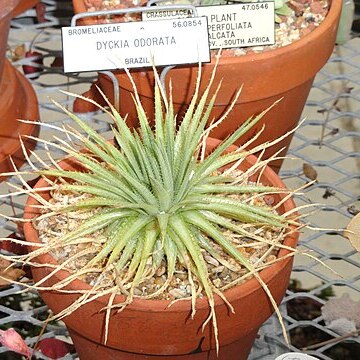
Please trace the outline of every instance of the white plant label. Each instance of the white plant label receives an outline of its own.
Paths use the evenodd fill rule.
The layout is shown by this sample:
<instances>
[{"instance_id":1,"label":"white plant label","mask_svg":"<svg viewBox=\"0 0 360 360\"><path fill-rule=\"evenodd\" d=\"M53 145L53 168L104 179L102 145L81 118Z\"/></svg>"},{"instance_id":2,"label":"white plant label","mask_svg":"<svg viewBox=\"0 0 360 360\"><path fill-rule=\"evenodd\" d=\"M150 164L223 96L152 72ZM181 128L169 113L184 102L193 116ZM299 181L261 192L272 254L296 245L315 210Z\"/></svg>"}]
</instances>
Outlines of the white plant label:
<instances>
[{"instance_id":1,"label":"white plant label","mask_svg":"<svg viewBox=\"0 0 360 360\"><path fill-rule=\"evenodd\" d=\"M275 33L274 2L269 2L247 3L228 5L202 6L196 8L198 16L205 16L208 18L209 40L210 49L256 46L271 45L275 43ZM142 15L143 21L170 18L182 18L192 16L192 11L187 8L182 10L161 10L143 13Z\"/></svg>"},{"instance_id":2,"label":"white plant label","mask_svg":"<svg viewBox=\"0 0 360 360\"><path fill-rule=\"evenodd\" d=\"M317 360L316 358L306 354L295 352L297 353L286 353L279 356L275 359L273 360Z\"/></svg>"},{"instance_id":3,"label":"white plant label","mask_svg":"<svg viewBox=\"0 0 360 360\"><path fill-rule=\"evenodd\" d=\"M206 17L191 17L191 18L168 20L160 20L148 22L136 22L70 27L62 27L62 39L64 62L64 73L75 72L109 70L123 68L139 68L146 67L196 63L201 62L210 62L210 54L208 40L208 26Z\"/></svg>"}]
</instances>

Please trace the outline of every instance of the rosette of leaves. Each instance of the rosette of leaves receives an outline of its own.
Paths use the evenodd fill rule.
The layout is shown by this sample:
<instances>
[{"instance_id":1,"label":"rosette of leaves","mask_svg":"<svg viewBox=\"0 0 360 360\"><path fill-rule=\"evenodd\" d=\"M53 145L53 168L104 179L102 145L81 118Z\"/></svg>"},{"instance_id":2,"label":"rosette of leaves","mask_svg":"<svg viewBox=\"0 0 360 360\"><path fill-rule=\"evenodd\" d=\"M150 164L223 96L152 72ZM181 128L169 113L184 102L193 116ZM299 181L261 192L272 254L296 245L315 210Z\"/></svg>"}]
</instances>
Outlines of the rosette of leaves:
<instances>
[{"instance_id":1,"label":"rosette of leaves","mask_svg":"<svg viewBox=\"0 0 360 360\"><path fill-rule=\"evenodd\" d=\"M231 195L238 194L265 194L287 191L244 181L251 173L262 168L268 161L260 161L247 172L230 173L250 153L242 149L226 153L228 147L257 123L265 112L248 120L209 154L205 157L205 143L211 129L224 119L227 114L208 127L209 122L216 95L220 90L220 83L213 96L209 94L214 78L215 70L210 83L203 93L199 92L200 74L194 96L179 126L170 96L168 100L156 72L154 130L150 125L135 88L134 100L139 121L139 129L130 129L125 121L108 101L109 108L102 108L113 121L112 131L114 142L108 141L77 116L58 104L82 131L78 131L73 128L60 128L70 139L65 141L55 137L55 141L40 140L46 147L60 149L79 163L83 171L62 169L58 165L40 170L28 159L36 174L48 179L48 188L31 189L22 177L29 172L15 171L26 190L14 185L18 194L25 193L36 198L43 208L43 217L50 218L59 214L82 214L88 211L94 213L73 230L26 255L13 257L13 260L31 264L38 255L53 252L71 245L90 243L86 251L90 258L85 266L73 271L68 280L53 286L58 292L73 279L92 274L96 289L81 295L77 302L55 316L60 318L69 314L82 304L103 295L111 294L108 308L107 322L111 308L123 308L136 297L135 290L140 284L153 275L162 264L166 264L166 282L155 292L142 297L146 299L154 298L168 290L178 264L185 268L191 285L192 315L196 312L196 299L201 291L207 297L210 307L209 316L205 324L212 320L217 340L216 314L214 308L214 295L218 294L226 301L222 291L213 284L204 257L204 250L209 253L223 265L232 268L217 249L219 248L236 262L255 276L268 294L277 312L277 305L255 267L236 247L226 234L226 230L256 240L258 236L249 232L244 224L286 231L293 221L278 213L269 206L237 200ZM48 190L86 196L73 203L64 205L43 199L38 193ZM100 280L115 272L117 281L110 287L107 281L102 287ZM121 304L112 304L116 294L125 295L126 300ZM102 239L95 248L88 239L92 236ZM63 264L53 270L52 274L67 267ZM70 140L78 142L83 151L79 151ZM33 286L43 289L44 279ZM229 171L223 172L223 166L230 166ZM264 145L253 150L257 152L268 145ZM200 285L197 289L194 282L195 277ZM234 104L239 95L240 90L234 100Z\"/></svg>"}]
</instances>

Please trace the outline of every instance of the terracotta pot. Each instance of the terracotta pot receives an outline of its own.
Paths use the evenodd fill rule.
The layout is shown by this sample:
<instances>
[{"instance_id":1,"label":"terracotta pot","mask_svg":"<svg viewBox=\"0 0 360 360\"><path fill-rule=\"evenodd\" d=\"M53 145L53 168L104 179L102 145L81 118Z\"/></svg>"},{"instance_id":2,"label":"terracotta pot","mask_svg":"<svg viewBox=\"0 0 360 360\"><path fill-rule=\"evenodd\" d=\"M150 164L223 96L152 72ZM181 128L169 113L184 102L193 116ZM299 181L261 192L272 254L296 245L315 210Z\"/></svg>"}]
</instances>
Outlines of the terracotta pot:
<instances>
[{"instance_id":1,"label":"terracotta pot","mask_svg":"<svg viewBox=\"0 0 360 360\"><path fill-rule=\"evenodd\" d=\"M0 83L0 174L14 170L10 160L10 156L18 168L23 164L25 159L19 138L21 136L27 150L28 151L32 150L37 142L26 138L25 135L30 135L37 136L40 128L37 122L39 118L38 104L35 92L29 81L6 60L2 77ZM22 123L18 119L33 120L35 123ZM0 181L6 180L4 177L0 177Z\"/></svg>"},{"instance_id":2,"label":"terracotta pot","mask_svg":"<svg viewBox=\"0 0 360 360\"><path fill-rule=\"evenodd\" d=\"M5 57L10 20L14 15L14 10L18 5L18 0L0 0L0 101L0 173L6 172L14 170L9 159L10 155L18 167L24 162L24 155L22 151L19 139L19 135L37 135L40 127L35 124L25 124L18 121L18 119L35 120L39 120L38 105L34 90L27 79L15 69ZM34 142L23 138L27 150L31 150L35 144ZM4 181L4 177L0 177L0 181Z\"/></svg>"},{"instance_id":3,"label":"terracotta pot","mask_svg":"<svg viewBox=\"0 0 360 360\"><path fill-rule=\"evenodd\" d=\"M40 0L21 0L17 2L19 3L18 4L12 13L12 17L15 17L21 14L27 10L33 8L36 4L40 2Z\"/></svg>"},{"instance_id":4,"label":"terracotta pot","mask_svg":"<svg viewBox=\"0 0 360 360\"><path fill-rule=\"evenodd\" d=\"M11 18L13 17L13 12L20 0L0 0L0 81L2 74L3 70L6 56L6 52Z\"/></svg>"},{"instance_id":5,"label":"terracotta pot","mask_svg":"<svg viewBox=\"0 0 360 360\"><path fill-rule=\"evenodd\" d=\"M215 360L246 359L250 351L260 325L274 312L269 299L259 284L254 278L240 285L226 291L225 295L235 309L235 314L230 314L228 308L218 296L215 300L219 331L220 350L219 357L216 356L214 335L211 326L206 326L203 333L200 328L210 312L206 297L195 302L197 311L194 320L190 319L191 306L190 301L177 302L168 308L169 301L143 300L136 299L120 313L115 311L111 314L108 343L104 345L104 333L105 315L100 310L107 305L108 297L101 298L83 306L64 319L80 358L84 360L101 359L133 360L150 359L173 359L184 360L188 359ZM287 288L292 266L292 257L289 257L262 271L261 276L268 286L277 302L281 301ZM50 291L42 291L41 295L48 306L57 313L75 301L78 296ZM271 169L267 168L261 176L261 182L279 187L284 187L283 183ZM29 196L25 209L24 219L31 219L39 213L39 209L32 206L38 202ZM38 235L31 222L24 225L25 238L30 242L40 243ZM39 281L51 271L45 267L32 268L34 280ZM68 276L67 272L61 270L45 284L51 285ZM78 279L70 284L69 289L90 289L88 285ZM296 246L298 234L294 233L286 237L285 244L292 247ZM288 199L278 211L286 212L294 208L293 200ZM38 257L38 261L44 264L55 263L55 260L47 254ZM70 161L61 161L59 165L70 170L75 165ZM211 138L208 143L210 151L220 142ZM257 160L252 156L247 159L246 168ZM46 181L41 179L35 187L46 186ZM276 202L283 198L285 194L280 194L276 196ZM117 296L115 302L121 302L125 298ZM283 256L289 252L282 249L279 256ZM45 197L50 198L49 193L43 193Z\"/></svg>"},{"instance_id":6,"label":"terracotta pot","mask_svg":"<svg viewBox=\"0 0 360 360\"><path fill-rule=\"evenodd\" d=\"M332 0L330 9L326 18L319 27L301 39L285 47L261 53L236 57L227 55L222 56L218 69L214 89L222 78L222 88L217 98L212 115L217 118L224 113L236 91L243 84L243 91L233 110L224 122L212 132L211 136L221 139L225 138L250 116L261 112L278 99L284 99L269 113L247 134L236 143L241 144L248 140L265 125L265 131L252 146L258 145L266 141L276 139L290 131L297 125L316 74L327 61L333 50L341 8L341 0ZM174 68L166 77L167 86L171 78L173 86L173 97L176 104L175 110L181 112L185 110L192 97L197 73L197 66L188 66ZM152 71L132 71L132 75L139 92L142 103L151 121L154 113L153 78ZM115 72L120 88L120 111L122 115L129 114L128 119L135 127L137 123L136 113L132 99L133 90L130 82L123 71ZM113 84L109 77L100 73L98 84L107 97L114 103ZM265 156L269 157L284 147L279 156L284 156L293 136L288 136L285 140L267 150ZM214 66L214 58L211 63L202 65L202 90L208 83L209 78ZM74 111L88 111L78 99L74 104ZM86 95L100 101L102 100L94 87ZM278 160L271 165L274 170L279 171L282 161Z\"/></svg>"}]
</instances>

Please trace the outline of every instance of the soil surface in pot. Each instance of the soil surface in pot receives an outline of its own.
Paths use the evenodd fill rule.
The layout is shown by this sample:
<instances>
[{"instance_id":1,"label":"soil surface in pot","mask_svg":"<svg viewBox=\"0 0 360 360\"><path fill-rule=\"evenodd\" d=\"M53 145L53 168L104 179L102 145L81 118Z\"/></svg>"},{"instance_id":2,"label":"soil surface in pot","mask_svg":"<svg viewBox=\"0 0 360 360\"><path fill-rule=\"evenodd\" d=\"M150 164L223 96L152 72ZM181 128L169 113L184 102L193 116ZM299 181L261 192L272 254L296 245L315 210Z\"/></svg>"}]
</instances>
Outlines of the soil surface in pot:
<instances>
[{"instance_id":1,"label":"soil surface in pot","mask_svg":"<svg viewBox=\"0 0 360 360\"><path fill-rule=\"evenodd\" d=\"M298 40L308 34L319 26L325 18L328 12L329 4L328 0L290 0L287 4L292 11L290 16L279 15L281 22L275 24L275 45L250 47L244 48L224 49L223 54L239 56L251 53L257 53L267 51L288 45ZM142 1L136 0L84 0L85 9L89 12L104 10L124 9L138 6ZM137 21L141 19L140 14L132 15L109 15L97 18L97 24L129 21ZM193 0L192 3L197 6L202 4L202 0ZM225 3L220 0L213 2L213 5ZM169 1L169 3L165 2L161 5L176 3ZM240 3L235 1L228 3Z\"/></svg>"},{"instance_id":2,"label":"soil surface in pot","mask_svg":"<svg viewBox=\"0 0 360 360\"><path fill-rule=\"evenodd\" d=\"M193 286L199 298L205 296L199 280L194 274L189 274L185 266L177 260L174 276L168 278L168 264L163 260L152 274L153 265L150 261L147 267L149 275L135 288L134 295L141 297L149 296L157 300L173 300L185 298L191 298ZM279 249L286 235L287 230L274 228L268 226L245 224L239 222L235 225L241 226L250 236L235 234L229 230L223 229L223 233L249 261L259 271L276 262ZM207 251L203 249L203 257L206 263L212 284L220 291L224 291L251 278L248 270L237 262L211 239L207 239L213 248L222 258L215 256L211 250ZM65 265L70 272L79 273L102 249L106 240L106 233L102 230L88 235L86 239L75 244L67 245L61 245L55 250L50 252L57 262ZM87 220L95 215L98 210L86 211L74 211L69 213L49 214L50 210L46 209L36 221L35 226L43 243L47 244L56 243L58 239L63 237L79 227ZM122 276L112 268L99 281L99 274L104 270L102 264L98 264L94 272L88 272L79 278L92 286L96 284L103 289L112 288L123 281ZM78 194L59 189L51 192L52 197L49 201L55 209L60 207L73 205L82 200L92 198L87 194ZM275 201L274 196L269 194L263 196L258 194L227 195L240 202L260 206L264 208L271 208ZM125 280L123 286L119 286L119 294L127 295L127 285ZM235 175L243 174L238 170ZM153 256L153 262L157 261Z\"/></svg>"}]
</instances>

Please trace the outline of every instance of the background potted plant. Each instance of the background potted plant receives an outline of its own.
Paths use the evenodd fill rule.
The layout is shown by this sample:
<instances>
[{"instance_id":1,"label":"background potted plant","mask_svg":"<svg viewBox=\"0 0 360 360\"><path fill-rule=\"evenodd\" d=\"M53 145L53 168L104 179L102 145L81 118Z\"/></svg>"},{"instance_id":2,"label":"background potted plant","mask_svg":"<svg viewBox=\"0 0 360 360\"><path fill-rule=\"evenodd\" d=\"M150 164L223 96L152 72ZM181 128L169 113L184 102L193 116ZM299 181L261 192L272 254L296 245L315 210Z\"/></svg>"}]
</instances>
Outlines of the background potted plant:
<instances>
[{"instance_id":1,"label":"background potted plant","mask_svg":"<svg viewBox=\"0 0 360 360\"><path fill-rule=\"evenodd\" d=\"M242 95L235 106L235 109L221 125L212 131L211 136L221 139L225 138L250 116L260 112L279 98L283 98L282 102L275 108L270 120L269 115L265 116L252 130L237 142L240 143L249 140L265 123L266 129L252 146L256 146L266 141L275 139L283 135L296 126L298 122L315 76L328 59L333 50L341 8L341 0L331 0L329 4L329 10L324 20L318 27L314 28L312 21L308 21L309 29L304 30L307 34L300 39L286 46L258 53L250 52L242 56L235 56L233 51L226 51L221 58L217 75L217 81L223 80L223 90L219 95L213 109L215 116L221 116L229 104L236 90L240 85L244 84ZM196 67L184 66L172 69L166 78L167 86L171 80L178 85L173 94L176 110L181 113L181 109L186 109L191 100L189 96L195 87L196 79ZM133 72L133 77L138 89L144 107L147 114L154 114L154 100L152 94L154 80L151 71L138 70ZM122 70L115 72L120 88L120 112L123 116L128 113L128 119L136 126L136 111L132 102L132 85ZM100 73L96 85L100 87L114 103L113 81L106 75ZM268 157L282 149L281 155L285 154L291 140L291 135L266 151L265 157ZM202 90L205 88L214 65L214 57L211 63L203 65L203 79ZM79 112L93 110L88 103L78 99L74 104L74 111ZM101 101L101 97L98 92L96 86L92 86L85 96ZM272 168L277 172L283 162L279 159L271 164ZM314 1L315 5L321 6L322 2ZM78 9L75 4L81 2L74 0L74 9Z\"/></svg>"},{"instance_id":2,"label":"background potted plant","mask_svg":"<svg viewBox=\"0 0 360 360\"><path fill-rule=\"evenodd\" d=\"M0 173L13 169L9 159L10 155L18 167L24 162L24 156L19 139L19 135L37 135L39 127L33 123L22 123L17 119L25 119L35 121L39 119L38 106L36 95L31 85L27 79L13 67L6 57L7 44L10 21L13 16L13 11L20 2L16 0L0 0L0 104ZM34 146L34 142L27 139L26 146L29 150ZM0 181L5 180L0 175Z\"/></svg>"}]
</instances>

